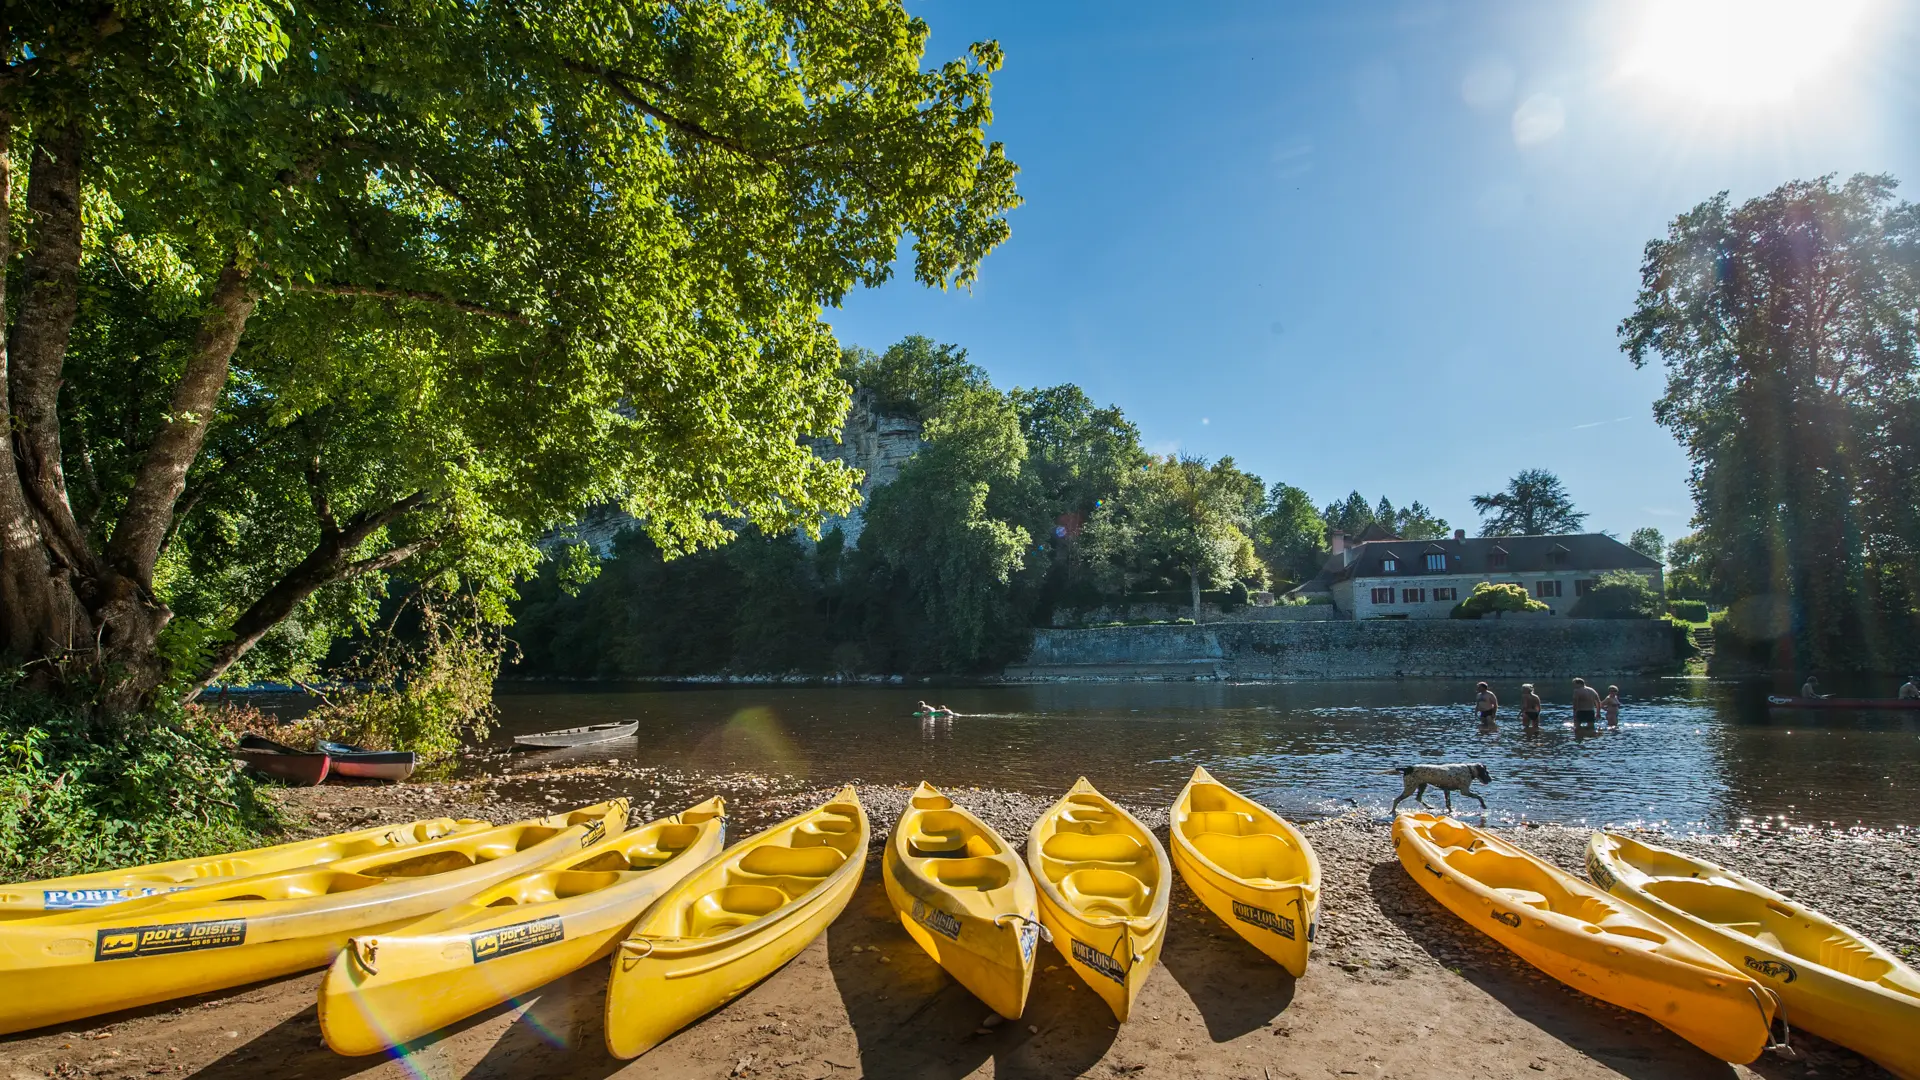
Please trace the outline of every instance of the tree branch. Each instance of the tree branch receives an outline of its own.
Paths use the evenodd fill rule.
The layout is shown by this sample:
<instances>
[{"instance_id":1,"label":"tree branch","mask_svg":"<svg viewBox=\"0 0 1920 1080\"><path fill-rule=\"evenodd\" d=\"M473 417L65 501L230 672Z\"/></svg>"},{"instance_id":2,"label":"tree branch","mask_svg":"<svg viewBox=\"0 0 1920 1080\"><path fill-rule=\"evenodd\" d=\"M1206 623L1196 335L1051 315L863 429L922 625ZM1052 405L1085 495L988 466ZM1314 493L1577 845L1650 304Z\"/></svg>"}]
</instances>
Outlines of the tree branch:
<instances>
[{"instance_id":1,"label":"tree branch","mask_svg":"<svg viewBox=\"0 0 1920 1080\"><path fill-rule=\"evenodd\" d=\"M394 503L354 514L336 534L322 533L314 549L299 563L286 572L233 623L233 636L216 648L207 668L194 682L183 699L190 702L261 640L273 628L288 618L303 601L325 586L397 565L415 555L441 545L453 529L450 524L423 538L358 561L350 559L353 549L380 529L429 503L426 492L417 492Z\"/></svg>"},{"instance_id":2,"label":"tree branch","mask_svg":"<svg viewBox=\"0 0 1920 1080\"><path fill-rule=\"evenodd\" d=\"M190 468L197 457L228 375L231 359L257 300L245 269L233 261L221 270L184 372L173 391L164 425L142 459L132 490L108 548L108 557L119 572L150 588L153 568L171 523Z\"/></svg>"},{"instance_id":3,"label":"tree branch","mask_svg":"<svg viewBox=\"0 0 1920 1080\"><path fill-rule=\"evenodd\" d=\"M524 313L514 309L502 309L465 301L437 292L397 288L384 285L363 285L350 283L289 281L287 287L294 291L344 296L368 297L429 303L452 308L462 312L510 321L522 325L532 325L532 319Z\"/></svg>"},{"instance_id":4,"label":"tree branch","mask_svg":"<svg viewBox=\"0 0 1920 1080\"><path fill-rule=\"evenodd\" d=\"M615 71L606 66L562 58L561 65L574 73L596 77L636 110L683 134L762 162L771 163L778 159L774 156L752 148L736 138L670 112L634 88L637 85L658 96L665 96L670 92L667 87L637 74Z\"/></svg>"}]
</instances>

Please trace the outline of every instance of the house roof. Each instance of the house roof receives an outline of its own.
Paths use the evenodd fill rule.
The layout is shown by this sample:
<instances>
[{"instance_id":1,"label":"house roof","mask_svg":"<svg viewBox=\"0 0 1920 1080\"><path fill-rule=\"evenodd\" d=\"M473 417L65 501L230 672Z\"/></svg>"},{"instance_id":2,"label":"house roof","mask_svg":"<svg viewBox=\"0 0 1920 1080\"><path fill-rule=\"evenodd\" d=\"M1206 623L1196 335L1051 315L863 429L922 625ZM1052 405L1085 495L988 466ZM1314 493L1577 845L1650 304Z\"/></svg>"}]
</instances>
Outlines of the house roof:
<instances>
[{"instance_id":1,"label":"house roof","mask_svg":"<svg viewBox=\"0 0 1920 1080\"><path fill-rule=\"evenodd\" d=\"M1603 533L1536 536L1473 537L1461 539L1406 540L1398 538L1368 539L1351 546L1346 553L1331 555L1317 576L1297 587L1296 592L1327 592L1335 582L1357 578L1388 577L1415 577L1439 573L1495 576L1560 571L1659 570L1661 564ZM1426 569L1426 554L1445 554L1447 565L1445 571ZM1389 572L1382 566L1388 558L1396 561L1396 570ZM1505 555L1504 564L1496 561L1495 555Z\"/></svg>"}]
</instances>

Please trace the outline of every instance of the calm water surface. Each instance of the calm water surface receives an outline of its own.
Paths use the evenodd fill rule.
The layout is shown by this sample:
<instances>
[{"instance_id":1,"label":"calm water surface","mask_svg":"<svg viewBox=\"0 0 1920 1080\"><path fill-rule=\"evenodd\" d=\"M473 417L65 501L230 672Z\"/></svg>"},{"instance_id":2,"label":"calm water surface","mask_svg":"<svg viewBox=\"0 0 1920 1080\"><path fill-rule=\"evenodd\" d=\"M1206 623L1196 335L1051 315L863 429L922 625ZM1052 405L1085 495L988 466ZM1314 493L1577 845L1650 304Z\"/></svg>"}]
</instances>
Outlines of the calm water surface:
<instances>
[{"instance_id":1,"label":"calm water surface","mask_svg":"<svg viewBox=\"0 0 1920 1080\"><path fill-rule=\"evenodd\" d=\"M1154 683L955 687L502 686L499 746L521 733L629 718L641 720L640 739L515 759L556 763L609 758L706 771L746 770L813 781L980 786L1053 796L1083 774L1113 797L1169 801L1197 763L1266 804L1299 817L1332 814L1355 805L1384 811L1401 790L1396 768L1414 762L1482 762L1496 781L1486 790L1491 820L1660 826L1677 831L1727 832L1740 827L1909 828L1920 824L1920 713L1769 712L1762 687L1667 679L1622 682L1627 707L1619 730L1576 734L1565 704L1570 688L1542 683L1548 706L1541 734L1522 735L1516 714L1504 704L1499 732L1482 735L1469 707L1471 680L1262 684ZM910 714L921 697L963 713L952 721L923 721ZM1499 685L1503 703L1518 700L1518 686Z\"/></svg>"}]
</instances>

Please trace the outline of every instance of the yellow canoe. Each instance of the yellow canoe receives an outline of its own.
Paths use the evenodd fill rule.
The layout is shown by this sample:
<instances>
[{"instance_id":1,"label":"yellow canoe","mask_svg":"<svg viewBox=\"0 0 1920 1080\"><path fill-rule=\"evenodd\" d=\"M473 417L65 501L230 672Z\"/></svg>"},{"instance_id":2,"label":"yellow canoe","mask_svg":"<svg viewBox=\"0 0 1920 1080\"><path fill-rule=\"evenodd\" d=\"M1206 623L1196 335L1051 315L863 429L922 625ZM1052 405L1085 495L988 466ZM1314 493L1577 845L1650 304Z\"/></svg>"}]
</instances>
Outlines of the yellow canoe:
<instances>
[{"instance_id":1,"label":"yellow canoe","mask_svg":"<svg viewBox=\"0 0 1920 1080\"><path fill-rule=\"evenodd\" d=\"M1082 776L1063 799L1044 812L1031 829L1025 851L1037 888L1041 921L1072 970L1109 1005L1123 1023L1161 951L1166 928L1171 871L1165 849L1143 824L1103 796Z\"/></svg>"},{"instance_id":2,"label":"yellow canoe","mask_svg":"<svg viewBox=\"0 0 1920 1080\"><path fill-rule=\"evenodd\" d=\"M1766 1048L1777 1001L1771 993L1670 927L1495 836L1451 818L1415 812L1397 817L1392 827L1397 853L1406 871L1442 905L1543 972L1584 993L1651 1018L1714 1056L1733 1063L1751 1062Z\"/></svg>"},{"instance_id":3,"label":"yellow canoe","mask_svg":"<svg viewBox=\"0 0 1920 1080\"><path fill-rule=\"evenodd\" d=\"M355 937L335 959L319 990L319 1022L327 1046L344 1055L370 1054L417 1039L455 1021L528 992L605 956L658 896L724 849L725 802L717 796L675 815L564 853L552 863L492 886L436 914L379 935Z\"/></svg>"},{"instance_id":4,"label":"yellow canoe","mask_svg":"<svg viewBox=\"0 0 1920 1080\"><path fill-rule=\"evenodd\" d=\"M884 852L883 876L888 898L910 936L967 989L1001 1016L1013 1019L1022 1015L1030 988L1037 943L1042 928L1037 916L1035 888L1027 867L996 831L923 781L914 792Z\"/></svg>"},{"instance_id":5,"label":"yellow canoe","mask_svg":"<svg viewBox=\"0 0 1920 1080\"><path fill-rule=\"evenodd\" d=\"M1920 975L1866 937L1737 873L1681 853L1614 834L1595 833L1588 844L1587 864L1590 877L1614 896L1663 921L1780 995L1782 1017L1790 1024L1856 1050L1906 1080L1920 1080Z\"/></svg>"},{"instance_id":6,"label":"yellow canoe","mask_svg":"<svg viewBox=\"0 0 1920 1080\"><path fill-rule=\"evenodd\" d=\"M442 817L367 829L197 859L185 859L75 876L0 885L0 921L45 915L51 912L98 908L232 878L320 864L491 827L486 821Z\"/></svg>"},{"instance_id":7,"label":"yellow canoe","mask_svg":"<svg viewBox=\"0 0 1920 1080\"><path fill-rule=\"evenodd\" d=\"M867 815L850 785L824 805L787 820L732 847L699 867L655 903L616 950L606 1003L605 1031L609 1053L623 1060L639 1056L696 1019L745 992L807 947L846 908L863 872L870 831Z\"/></svg>"},{"instance_id":8,"label":"yellow canoe","mask_svg":"<svg viewBox=\"0 0 1920 1080\"><path fill-rule=\"evenodd\" d=\"M342 859L323 865L236 878L94 910L74 911L0 922L0 1034L234 986L328 964L353 935L393 928L441 909L484 888L626 829L627 801L617 800L576 811Z\"/></svg>"},{"instance_id":9,"label":"yellow canoe","mask_svg":"<svg viewBox=\"0 0 1920 1080\"><path fill-rule=\"evenodd\" d=\"M1315 930L1320 890L1320 866L1311 845L1294 825L1215 780L1203 767L1198 767L1171 807L1169 830L1173 865L1204 905L1243 938L1298 977L1303 976Z\"/></svg>"}]
</instances>

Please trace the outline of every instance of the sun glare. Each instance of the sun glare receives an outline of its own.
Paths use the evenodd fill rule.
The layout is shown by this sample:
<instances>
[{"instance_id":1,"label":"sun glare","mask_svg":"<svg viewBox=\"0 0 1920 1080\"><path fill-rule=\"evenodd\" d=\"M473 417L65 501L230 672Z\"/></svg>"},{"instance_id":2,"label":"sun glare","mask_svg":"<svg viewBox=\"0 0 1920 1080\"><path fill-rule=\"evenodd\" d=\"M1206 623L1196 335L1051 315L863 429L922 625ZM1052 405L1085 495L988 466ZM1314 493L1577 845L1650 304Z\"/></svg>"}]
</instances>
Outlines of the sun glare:
<instances>
[{"instance_id":1,"label":"sun glare","mask_svg":"<svg viewBox=\"0 0 1920 1080\"><path fill-rule=\"evenodd\" d=\"M1652 0L1646 5L1628 57L1628 72L1665 92L1702 104L1733 106L1781 102L1842 63L1859 38L1869 0Z\"/></svg>"}]
</instances>

